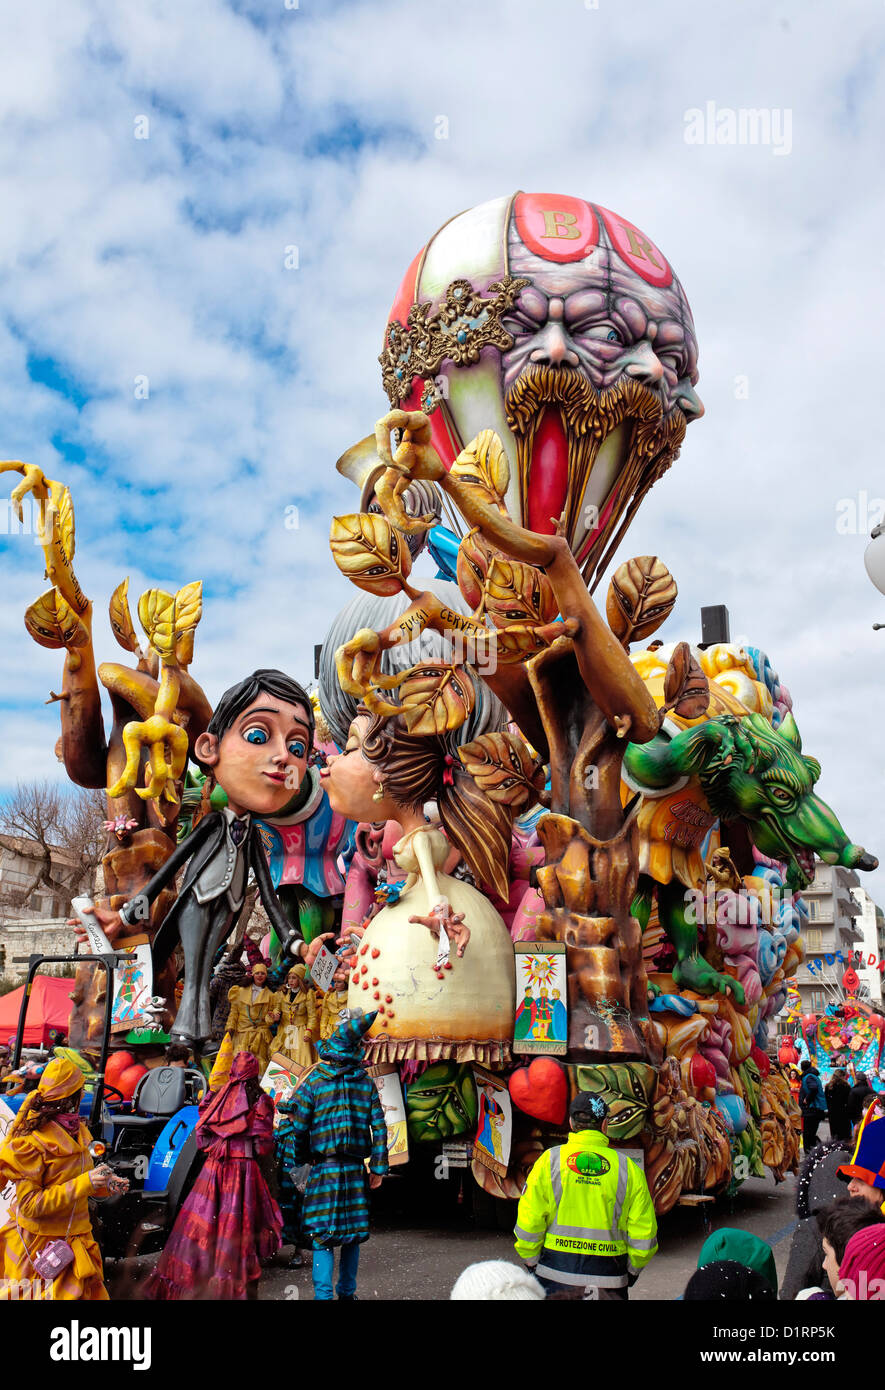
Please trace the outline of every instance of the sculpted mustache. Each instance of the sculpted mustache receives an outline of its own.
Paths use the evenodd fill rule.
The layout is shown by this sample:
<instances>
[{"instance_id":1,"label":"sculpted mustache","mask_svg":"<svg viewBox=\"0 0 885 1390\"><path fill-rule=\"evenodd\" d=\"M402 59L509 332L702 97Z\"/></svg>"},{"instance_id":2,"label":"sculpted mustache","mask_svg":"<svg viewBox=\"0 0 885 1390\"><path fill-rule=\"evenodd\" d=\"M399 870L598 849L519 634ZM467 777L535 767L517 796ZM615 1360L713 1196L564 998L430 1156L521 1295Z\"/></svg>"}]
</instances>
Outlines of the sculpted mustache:
<instances>
[{"instance_id":1,"label":"sculpted mustache","mask_svg":"<svg viewBox=\"0 0 885 1390\"><path fill-rule=\"evenodd\" d=\"M583 510L583 495L601 442L626 419L634 423L624 468L617 484L618 496L607 523L581 564L587 582L595 564L596 572L593 589L649 487L665 472L678 455L688 422L680 407L674 406L665 414L660 394L631 377L623 377L611 387L598 391L584 374L573 368L554 368L540 364L530 364L505 393L505 413L517 444L517 462L522 500L527 497L534 439L545 409L552 405L560 409L568 446L569 493L564 531L572 542ZM618 526L618 530L602 559L598 558Z\"/></svg>"},{"instance_id":2,"label":"sculpted mustache","mask_svg":"<svg viewBox=\"0 0 885 1390\"><path fill-rule=\"evenodd\" d=\"M567 432L577 437L590 433L601 440L626 417L630 416L645 425L664 425L663 400L658 392L631 377L622 377L612 386L598 391L584 373L572 367L552 367L542 364L528 364L505 393L505 409L508 423L516 435L532 434L544 409L551 404L560 405Z\"/></svg>"}]
</instances>

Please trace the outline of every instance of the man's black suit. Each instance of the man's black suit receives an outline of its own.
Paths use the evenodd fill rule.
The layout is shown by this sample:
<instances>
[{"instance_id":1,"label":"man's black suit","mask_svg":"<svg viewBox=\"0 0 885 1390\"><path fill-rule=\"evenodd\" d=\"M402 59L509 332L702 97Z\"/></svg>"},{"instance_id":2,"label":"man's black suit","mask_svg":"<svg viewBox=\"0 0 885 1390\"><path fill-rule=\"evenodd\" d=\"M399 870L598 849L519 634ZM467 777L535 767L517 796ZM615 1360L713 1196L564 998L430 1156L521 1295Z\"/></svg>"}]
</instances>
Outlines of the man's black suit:
<instances>
[{"instance_id":1,"label":"man's black suit","mask_svg":"<svg viewBox=\"0 0 885 1390\"><path fill-rule=\"evenodd\" d=\"M260 834L251 816L235 818L230 811L213 811L206 815L187 838L181 842L143 890L126 903L120 916L129 927L148 921L150 905L186 864L176 899L159 929L152 950L155 970L160 971L180 939L185 957L184 990L170 1037L193 1045L210 1037L209 979L215 953L230 931L243 902L249 869L253 870L261 900L286 953L302 939L300 931L289 922L276 896ZM240 844L235 844L236 824L245 832Z\"/></svg>"}]
</instances>

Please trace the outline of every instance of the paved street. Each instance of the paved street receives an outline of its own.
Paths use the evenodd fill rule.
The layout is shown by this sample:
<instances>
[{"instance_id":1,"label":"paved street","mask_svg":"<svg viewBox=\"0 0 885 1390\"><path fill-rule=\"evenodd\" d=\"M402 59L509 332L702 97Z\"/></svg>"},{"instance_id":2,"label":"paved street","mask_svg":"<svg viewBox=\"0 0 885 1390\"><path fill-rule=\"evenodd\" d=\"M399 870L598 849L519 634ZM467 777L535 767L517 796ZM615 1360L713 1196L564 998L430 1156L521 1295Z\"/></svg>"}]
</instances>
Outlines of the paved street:
<instances>
[{"instance_id":1,"label":"paved street","mask_svg":"<svg viewBox=\"0 0 885 1390\"><path fill-rule=\"evenodd\" d=\"M515 1209L488 1203L475 1217L471 1207L475 1185L469 1173L459 1174L448 1182L434 1183L428 1169L422 1174L411 1164L388 1179L374 1201L373 1235L361 1249L359 1291L361 1300L446 1301L456 1277L469 1263L498 1258L518 1263L511 1237ZM679 1297L696 1266L700 1246L711 1231L728 1225L752 1232L772 1244L780 1282L784 1274L795 1222L796 1177L778 1185L769 1177L746 1181L735 1198L699 1207L678 1207L660 1222L658 1253L631 1292L632 1300L672 1300ZM284 1268L291 1251L287 1246L261 1280L261 1300L313 1299L309 1254L301 1271ZM112 1298L131 1298L155 1261L156 1257L119 1264L112 1272L109 1286Z\"/></svg>"},{"instance_id":2,"label":"paved street","mask_svg":"<svg viewBox=\"0 0 885 1390\"><path fill-rule=\"evenodd\" d=\"M455 1220L447 1228L395 1227L379 1224L361 1252L359 1289L360 1299L446 1300L459 1273L469 1263L490 1258L517 1261L511 1237L504 1233L477 1229ZM795 1216L796 1179L791 1177L777 1188L772 1179L753 1179L744 1184L732 1208L728 1202L717 1203L708 1229L736 1225L772 1242L780 1279L784 1273ZM698 1251L708 1232L699 1208L679 1208L663 1220L659 1234L660 1250L631 1293L632 1300L670 1300L680 1295L696 1265ZM307 1260L301 1272L275 1268L268 1271L261 1287L261 1298L268 1299L300 1298L313 1299L313 1290Z\"/></svg>"}]
</instances>

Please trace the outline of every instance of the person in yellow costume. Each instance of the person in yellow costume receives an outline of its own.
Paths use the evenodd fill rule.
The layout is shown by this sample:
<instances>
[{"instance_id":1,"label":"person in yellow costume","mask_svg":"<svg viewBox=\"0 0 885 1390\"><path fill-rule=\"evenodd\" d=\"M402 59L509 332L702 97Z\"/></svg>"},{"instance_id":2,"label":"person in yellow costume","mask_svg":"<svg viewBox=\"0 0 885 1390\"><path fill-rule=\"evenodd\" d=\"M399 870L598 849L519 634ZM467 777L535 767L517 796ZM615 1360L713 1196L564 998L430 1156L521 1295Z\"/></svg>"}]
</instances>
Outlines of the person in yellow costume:
<instances>
[{"instance_id":1,"label":"person in yellow costume","mask_svg":"<svg viewBox=\"0 0 885 1390\"><path fill-rule=\"evenodd\" d=\"M286 985L277 995L280 1012L280 1022L272 1050L278 1052L305 1067L310 1067L317 1060L312 1044L319 1031L315 993L305 985L305 965L297 965L289 971Z\"/></svg>"},{"instance_id":2,"label":"person in yellow costume","mask_svg":"<svg viewBox=\"0 0 885 1390\"><path fill-rule=\"evenodd\" d=\"M279 996L267 986L267 968L263 963L253 966L251 983L233 987L229 992L228 997L231 1007L225 1030L232 1036L232 1052L234 1056L241 1051L251 1052L258 1060L259 1077L263 1075L273 1050L272 1041L272 1025L280 1020Z\"/></svg>"},{"instance_id":3,"label":"person in yellow costume","mask_svg":"<svg viewBox=\"0 0 885 1390\"><path fill-rule=\"evenodd\" d=\"M82 1071L67 1059L55 1059L48 1064L35 1091L24 1101L0 1149L0 1187L11 1181L16 1187L6 1224L0 1230L0 1299L107 1300L101 1255L92 1232L88 1198L127 1190L128 1184L115 1176L107 1165L94 1166L89 1150L93 1137L79 1118L79 1105L84 1079ZM50 1284L38 1275L32 1263L52 1241L66 1241L73 1252L73 1259Z\"/></svg>"},{"instance_id":4,"label":"person in yellow costume","mask_svg":"<svg viewBox=\"0 0 885 1390\"><path fill-rule=\"evenodd\" d=\"M330 989L323 995L319 1013L319 1038L324 1041L334 1033L341 1023L340 1013L347 1005L347 990L341 991ZM317 991L311 991L314 996L314 1007L316 1008Z\"/></svg>"}]
</instances>

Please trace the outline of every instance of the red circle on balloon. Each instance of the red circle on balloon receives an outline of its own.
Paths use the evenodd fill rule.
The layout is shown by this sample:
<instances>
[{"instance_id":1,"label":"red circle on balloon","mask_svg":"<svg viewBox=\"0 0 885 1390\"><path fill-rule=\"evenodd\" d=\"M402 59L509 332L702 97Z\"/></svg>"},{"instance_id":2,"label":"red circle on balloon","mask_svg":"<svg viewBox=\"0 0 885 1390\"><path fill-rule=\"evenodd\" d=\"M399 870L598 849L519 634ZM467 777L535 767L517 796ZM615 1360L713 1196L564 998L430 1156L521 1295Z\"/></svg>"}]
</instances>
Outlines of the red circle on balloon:
<instances>
[{"instance_id":1,"label":"red circle on balloon","mask_svg":"<svg viewBox=\"0 0 885 1390\"><path fill-rule=\"evenodd\" d=\"M666 287L672 282L673 273L666 259L653 242L632 223L607 209L599 206L598 211L619 257L646 282L659 287Z\"/></svg>"},{"instance_id":2,"label":"red circle on balloon","mask_svg":"<svg viewBox=\"0 0 885 1390\"><path fill-rule=\"evenodd\" d=\"M515 199L514 212L517 230L522 241L533 252L546 260L566 263L584 259L599 242L599 225L593 209L586 201L568 195L532 194L519 193Z\"/></svg>"}]
</instances>

